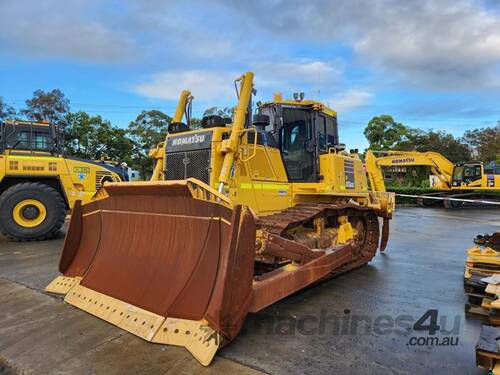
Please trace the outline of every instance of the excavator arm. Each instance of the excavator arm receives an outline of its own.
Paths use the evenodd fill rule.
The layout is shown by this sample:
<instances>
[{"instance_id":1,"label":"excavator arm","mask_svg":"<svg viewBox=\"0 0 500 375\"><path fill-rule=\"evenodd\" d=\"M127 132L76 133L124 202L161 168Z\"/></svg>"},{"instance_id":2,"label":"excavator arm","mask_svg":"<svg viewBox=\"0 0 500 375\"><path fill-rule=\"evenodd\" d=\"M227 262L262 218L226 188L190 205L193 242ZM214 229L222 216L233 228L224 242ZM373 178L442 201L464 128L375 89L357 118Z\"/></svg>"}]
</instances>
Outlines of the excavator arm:
<instances>
[{"instance_id":1,"label":"excavator arm","mask_svg":"<svg viewBox=\"0 0 500 375\"><path fill-rule=\"evenodd\" d=\"M454 166L454 164L441 154L434 152L398 151L387 151L385 156L377 157L372 150L368 150L365 157L366 171L370 181L372 191L386 191L382 171L382 167L399 166L426 166L430 167L433 174L436 175L443 185L447 188L451 188L451 184Z\"/></svg>"}]
</instances>

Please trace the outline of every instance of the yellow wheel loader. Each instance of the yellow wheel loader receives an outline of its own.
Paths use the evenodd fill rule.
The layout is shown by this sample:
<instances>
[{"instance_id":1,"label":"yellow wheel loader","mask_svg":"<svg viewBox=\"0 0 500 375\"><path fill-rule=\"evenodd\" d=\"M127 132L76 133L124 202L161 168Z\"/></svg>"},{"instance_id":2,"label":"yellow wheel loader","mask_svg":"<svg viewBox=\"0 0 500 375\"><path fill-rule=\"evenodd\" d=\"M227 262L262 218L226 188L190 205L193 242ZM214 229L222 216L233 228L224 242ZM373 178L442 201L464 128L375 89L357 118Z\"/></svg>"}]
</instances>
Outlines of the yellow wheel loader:
<instances>
[{"instance_id":1,"label":"yellow wheel loader","mask_svg":"<svg viewBox=\"0 0 500 375\"><path fill-rule=\"evenodd\" d=\"M421 197L416 200L420 206L435 206L441 203L444 207L453 209L468 206L477 206L481 203L467 202L471 200L478 200L487 199L491 201L500 201L500 166L493 164L484 165L479 161L472 161L454 164L442 155L436 152L396 151L383 151L378 157L372 150L368 150L365 158L366 170L369 177L371 188L376 191L386 191L382 169L386 167L403 166L427 166L440 182L435 188L443 191L425 195L441 199L443 200Z\"/></svg>"},{"instance_id":2,"label":"yellow wheel loader","mask_svg":"<svg viewBox=\"0 0 500 375\"><path fill-rule=\"evenodd\" d=\"M314 283L367 264L375 254L378 247L384 248L387 242L389 221L394 210L394 194L369 191L365 171L357 154L345 152L338 138L336 112L321 103L298 96L296 100L284 100L279 94L269 103L258 103L256 115L252 116L253 73L248 72L236 80L238 100L233 121L219 116L204 117L201 129L192 130L190 126L191 93L183 91L165 142L151 154L157 158L153 182L108 183L97 193L94 202L75 206L59 265L61 274L46 288L48 292L63 294L66 302L152 342L184 346L205 366L210 363L217 349L237 336L247 314L256 312ZM383 229L379 230L379 218L383 218Z\"/></svg>"},{"instance_id":3,"label":"yellow wheel loader","mask_svg":"<svg viewBox=\"0 0 500 375\"><path fill-rule=\"evenodd\" d=\"M11 121L0 124L0 232L14 240L41 240L51 238L63 225L68 210L72 209L76 201L89 202L98 189L106 182L126 181L127 176L123 171L100 163L62 155L60 137L57 126L46 123L38 123L22 121Z\"/></svg>"}]
</instances>

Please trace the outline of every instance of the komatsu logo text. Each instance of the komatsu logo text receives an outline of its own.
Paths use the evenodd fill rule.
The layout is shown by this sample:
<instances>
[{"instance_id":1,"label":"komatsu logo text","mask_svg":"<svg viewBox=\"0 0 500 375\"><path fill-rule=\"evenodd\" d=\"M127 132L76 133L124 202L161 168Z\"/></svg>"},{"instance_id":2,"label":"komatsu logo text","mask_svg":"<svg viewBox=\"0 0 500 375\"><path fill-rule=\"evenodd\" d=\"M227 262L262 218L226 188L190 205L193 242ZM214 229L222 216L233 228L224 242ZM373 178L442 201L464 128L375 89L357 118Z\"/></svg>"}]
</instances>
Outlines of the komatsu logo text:
<instances>
[{"instance_id":1,"label":"komatsu logo text","mask_svg":"<svg viewBox=\"0 0 500 375\"><path fill-rule=\"evenodd\" d=\"M181 136L167 137L166 152L178 152L196 150L205 149L209 149L211 146L212 136L212 132L208 131L203 132L199 132L192 134L188 134Z\"/></svg>"},{"instance_id":2,"label":"komatsu logo text","mask_svg":"<svg viewBox=\"0 0 500 375\"><path fill-rule=\"evenodd\" d=\"M205 135L203 134L196 134L191 136L185 137L180 137L172 139L172 146L190 145L199 143L203 143L205 140Z\"/></svg>"},{"instance_id":3,"label":"komatsu logo text","mask_svg":"<svg viewBox=\"0 0 500 375\"><path fill-rule=\"evenodd\" d=\"M392 160L392 164L406 163L410 163L415 162L415 159L413 158L402 158L400 159L396 159Z\"/></svg>"}]
</instances>

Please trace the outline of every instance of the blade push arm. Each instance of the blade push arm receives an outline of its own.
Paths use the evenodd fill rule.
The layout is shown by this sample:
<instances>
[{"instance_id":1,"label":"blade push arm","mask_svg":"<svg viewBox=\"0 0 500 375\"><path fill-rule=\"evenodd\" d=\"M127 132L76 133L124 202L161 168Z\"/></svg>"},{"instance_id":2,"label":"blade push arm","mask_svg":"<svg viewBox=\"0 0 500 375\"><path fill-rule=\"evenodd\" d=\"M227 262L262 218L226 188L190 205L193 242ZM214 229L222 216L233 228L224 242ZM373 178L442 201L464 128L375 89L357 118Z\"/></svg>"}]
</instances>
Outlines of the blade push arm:
<instances>
[{"instance_id":1,"label":"blade push arm","mask_svg":"<svg viewBox=\"0 0 500 375\"><path fill-rule=\"evenodd\" d=\"M165 142L161 142L155 148L150 150L149 156L155 160L154 170L152 175L150 181L158 181L162 180L161 176L163 168L164 161L165 147ZM190 90L183 90L180 95L176 109L175 113L171 121L173 123L177 123L181 122L185 112L188 102L192 99Z\"/></svg>"},{"instance_id":2,"label":"blade push arm","mask_svg":"<svg viewBox=\"0 0 500 375\"><path fill-rule=\"evenodd\" d=\"M253 72L247 72L237 80L240 84L239 101L235 112L234 121L231 130L230 138L222 142L222 147L221 151L224 155L223 165L222 166L218 181L219 183L219 192L222 193L224 186L228 182L235 157L240 140L240 132L244 129L246 116L248 111L253 88Z\"/></svg>"},{"instance_id":3,"label":"blade push arm","mask_svg":"<svg viewBox=\"0 0 500 375\"><path fill-rule=\"evenodd\" d=\"M190 99L192 93L188 90L183 90L180 95L176 109L176 110L172 119L171 123L176 123L181 122L185 112L187 104Z\"/></svg>"}]
</instances>

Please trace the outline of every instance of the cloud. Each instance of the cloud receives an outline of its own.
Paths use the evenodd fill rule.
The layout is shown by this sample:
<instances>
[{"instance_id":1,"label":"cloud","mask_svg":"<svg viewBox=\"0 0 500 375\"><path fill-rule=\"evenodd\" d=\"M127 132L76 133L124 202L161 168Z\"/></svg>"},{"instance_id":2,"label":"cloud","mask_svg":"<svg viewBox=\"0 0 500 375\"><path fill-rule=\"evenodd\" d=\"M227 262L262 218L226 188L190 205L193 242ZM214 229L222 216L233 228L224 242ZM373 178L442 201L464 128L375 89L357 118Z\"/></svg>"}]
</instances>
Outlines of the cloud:
<instances>
[{"instance_id":1,"label":"cloud","mask_svg":"<svg viewBox=\"0 0 500 375\"><path fill-rule=\"evenodd\" d=\"M282 90L290 88L297 91L313 88L318 89L322 86L325 86L336 83L341 79L342 71L342 63L338 61L332 62L317 60L301 59L297 61L272 63L274 62L256 62L255 67L256 79L260 87L268 88L276 90L280 89Z\"/></svg>"},{"instance_id":2,"label":"cloud","mask_svg":"<svg viewBox=\"0 0 500 375\"><path fill-rule=\"evenodd\" d=\"M341 113L345 113L350 111L356 108L366 105L374 95L372 93L365 90L359 89L350 89L342 93L341 93L334 98L328 101L337 112Z\"/></svg>"},{"instance_id":3,"label":"cloud","mask_svg":"<svg viewBox=\"0 0 500 375\"><path fill-rule=\"evenodd\" d=\"M0 24L0 47L7 52L20 54L29 57L56 58L67 58L79 61L94 62L111 62L115 63L133 57L133 43L131 37L112 28L112 22L99 21L97 16L89 15L89 11L97 11L93 8L102 5L100 1L86 2L81 0L69 1L43 0L38 1L16 0L3 0L0 4L0 13L2 17Z\"/></svg>"},{"instance_id":4,"label":"cloud","mask_svg":"<svg viewBox=\"0 0 500 375\"><path fill-rule=\"evenodd\" d=\"M391 74L391 70L401 75L407 81L420 86L438 88L475 88L492 86L500 84L498 80L493 80L496 68L500 62L500 19L498 15L490 14L470 1L455 1L446 5L432 1L419 2L418 8L414 6L400 7L398 12L388 13L388 22L378 22L376 26L354 43L355 50L383 68L386 74Z\"/></svg>"},{"instance_id":5,"label":"cloud","mask_svg":"<svg viewBox=\"0 0 500 375\"><path fill-rule=\"evenodd\" d=\"M406 84L436 89L465 88L479 89L499 86L498 69L500 62L500 14L492 10L491 2L484 3L478 0L409 0L405 1L395 0L356 0L341 2L322 0L307 3L297 0L278 1L269 2L264 0L248 3L219 0L240 17L246 16L252 18L256 29L267 29L275 38L306 42L323 43L324 49L335 43L347 44L355 51L358 62L375 68L388 77L397 76Z\"/></svg>"},{"instance_id":6,"label":"cloud","mask_svg":"<svg viewBox=\"0 0 500 375\"><path fill-rule=\"evenodd\" d=\"M1 0L0 48L11 53L34 57L64 58L101 63L118 63L135 59L152 71L178 70L235 71L254 68L262 86L274 86L286 81L284 76L288 73L289 88L301 89L300 84L309 89L332 82L336 84L347 69L337 66L339 56L338 47L345 48L339 55L351 60L352 65L371 71L379 86L396 81L405 86L435 90L480 90L500 87L500 12L497 0L383 0L317 1L284 0L241 2L226 0L175 2L167 0L109 2L104 0L40 1L16 0Z\"/></svg>"},{"instance_id":7,"label":"cloud","mask_svg":"<svg viewBox=\"0 0 500 375\"><path fill-rule=\"evenodd\" d=\"M180 71L162 72L154 74L147 78L146 82L137 84L134 88L134 91L144 96L156 99L171 100L177 100L181 91L185 89L189 89L195 98L201 101L224 100L231 98L235 96L235 90L233 84L234 79L239 75L235 73L206 71L202 70L190 70L186 71Z\"/></svg>"},{"instance_id":8,"label":"cloud","mask_svg":"<svg viewBox=\"0 0 500 375\"><path fill-rule=\"evenodd\" d=\"M134 91L144 96L156 99L169 100L176 100L181 90L190 89L197 100L204 101L215 101L219 103L229 100L234 100L235 92L233 81L244 72L242 68L240 72L203 69L189 70L176 70L154 73L133 87ZM267 101L272 93L280 91L287 95L297 91L305 91L307 95L336 83L340 80L341 68L339 63L335 64L317 60L302 60L276 63L266 62L257 62L251 69L255 72L254 84L260 98Z\"/></svg>"}]
</instances>

